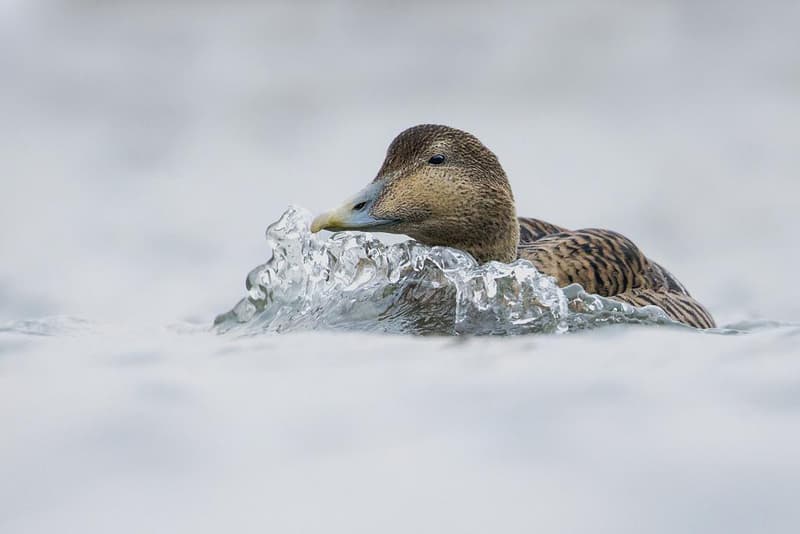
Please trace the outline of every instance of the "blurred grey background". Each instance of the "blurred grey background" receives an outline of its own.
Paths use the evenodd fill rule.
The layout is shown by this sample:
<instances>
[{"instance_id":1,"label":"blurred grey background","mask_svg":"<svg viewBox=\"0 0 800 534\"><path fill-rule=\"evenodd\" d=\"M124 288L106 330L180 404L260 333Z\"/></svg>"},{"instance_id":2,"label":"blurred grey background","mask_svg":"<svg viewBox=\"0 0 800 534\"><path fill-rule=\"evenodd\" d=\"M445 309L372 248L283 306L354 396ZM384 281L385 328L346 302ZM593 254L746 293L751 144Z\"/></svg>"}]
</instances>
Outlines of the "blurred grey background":
<instances>
[{"instance_id":1,"label":"blurred grey background","mask_svg":"<svg viewBox=\"0 0 800 534\"><path fill-rule=\"evenodd\" d=\"M741 1L365 2L57 1L15 0L0 3L0 163L2 170L0 217L0 321L64 313L102 320L209 320L242 296L244 275L268 255L262 232L291 202L317 212L341 200L373 178L389 142L401 129L420 122L438 122L472 131L497 153L512 181L520 215L539 217L569 227L608 227L629 235L652 257L669 267L724 322L756 317L800 319L795 273L798 260L800 137L800 3Z\"/></svg>"}]
</instances>

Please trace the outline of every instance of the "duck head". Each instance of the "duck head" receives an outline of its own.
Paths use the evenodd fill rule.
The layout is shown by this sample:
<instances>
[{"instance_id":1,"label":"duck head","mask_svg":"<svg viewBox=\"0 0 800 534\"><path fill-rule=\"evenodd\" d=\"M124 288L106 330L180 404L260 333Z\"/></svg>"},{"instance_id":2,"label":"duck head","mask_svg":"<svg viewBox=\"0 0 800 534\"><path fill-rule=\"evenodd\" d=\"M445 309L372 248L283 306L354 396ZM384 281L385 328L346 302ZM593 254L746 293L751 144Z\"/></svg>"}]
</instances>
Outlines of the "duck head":
<instances>
[{"instance_id":1,"label":"duck head","mask_svg":"<svg viewBox=\"0 0 800 534\"><path fill-rule=\"evenodd\" d=\"M354 230L405 234L425 244L448 246L470 252L480 263L492 260L510 262L516 258L519 238L519 227L512 193L506 176L496 156L475 137L467 132L440 125L419 125L403 131L391 143L378 174L370 184L339 207L316 217L311 226L312 233L325 229L333 231Z\"/></svg>"}]
</instances>

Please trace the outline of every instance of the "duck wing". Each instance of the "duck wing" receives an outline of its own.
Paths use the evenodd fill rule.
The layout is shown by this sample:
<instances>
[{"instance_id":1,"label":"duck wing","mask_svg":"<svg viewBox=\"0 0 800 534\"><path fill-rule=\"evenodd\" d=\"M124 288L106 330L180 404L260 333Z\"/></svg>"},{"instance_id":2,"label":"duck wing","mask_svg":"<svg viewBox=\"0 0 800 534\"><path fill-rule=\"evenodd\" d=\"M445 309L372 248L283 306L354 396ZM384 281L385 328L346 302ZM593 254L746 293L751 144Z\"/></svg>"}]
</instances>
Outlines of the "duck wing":
<instances>
[{"instance_id":1,"label":"duck wing","mask_svg":"<svg viewBox=\"0 0 800 534\"><path fill-rule=\"evenodd\" d=\"M588 292L597 294L640 306L653 304L659 306L672 318L682 323L701 328L713 327L714 323L709 313L691 297L683 285L670 273L658 264L649 260L634 243L624 236L613 231L598 229L584 229L573 231L561 231L527 241L519 240L518 257L531 261L538 270L555 278L561 286L577 282ZM524 218L520 225L526 227L526 236L537 236L548 227L559 228L554 225Z\"/></svg>"},{"instance_id":2,"label":"duck wing","mask_svg":"<svg viewBox=\"0 0 800 534\"><path fill-rule=\"evenodd\" d=\"M531 243L549 235L565 232L567 232L567 229L541 220L529 218L518 218L520 226L520 244Z\"/></svg>"}]
</instances>

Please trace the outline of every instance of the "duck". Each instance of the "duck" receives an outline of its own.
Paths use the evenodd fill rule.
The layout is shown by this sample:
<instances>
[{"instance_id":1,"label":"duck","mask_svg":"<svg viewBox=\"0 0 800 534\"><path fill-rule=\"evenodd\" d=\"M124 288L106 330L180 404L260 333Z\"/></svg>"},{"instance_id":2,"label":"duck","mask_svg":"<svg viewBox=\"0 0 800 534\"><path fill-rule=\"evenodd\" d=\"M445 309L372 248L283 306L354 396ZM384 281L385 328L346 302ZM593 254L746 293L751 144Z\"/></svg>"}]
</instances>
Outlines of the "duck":
<instances>
[{"instance_id":1,"label":"duck","mask_svg":"<svg viewBox=\"0 0 800 534\"><path fill-rule=\"evenodd\" d=\"M377 175L365 188L339 206L314 218L310 231L364 231L403 234L426 245L452 247L469 253L480 264L492 261L508 263L518 259L528 260L538 271L555 278L561 287L579 283L585 291L635 306L657 306L676 322L699 329L715 328L714 318L668 270L646 256L636 244L621 234L610 230L591 228L572 230L534 218L518 217L510 183L496 155L474 135L452 127L434 124L421 124L404 130L390 143Z\"/></svg>"}]
</instances>

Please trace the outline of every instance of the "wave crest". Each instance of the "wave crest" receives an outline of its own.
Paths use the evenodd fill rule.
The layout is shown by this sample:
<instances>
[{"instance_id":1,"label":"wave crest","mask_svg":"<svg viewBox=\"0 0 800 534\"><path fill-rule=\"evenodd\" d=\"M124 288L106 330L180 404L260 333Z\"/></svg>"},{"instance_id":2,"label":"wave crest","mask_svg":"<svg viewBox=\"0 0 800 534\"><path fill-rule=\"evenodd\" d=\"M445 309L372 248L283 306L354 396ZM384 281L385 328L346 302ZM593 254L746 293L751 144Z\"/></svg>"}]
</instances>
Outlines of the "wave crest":
<instances>
[{"instance_id":1,"label":"wave crest","mask_svg":"<svg viewBox=\"0 0 800 534\"><path fill-rule=\"evenodd\" d=\"M651 306L640 308L587 293L577 283L561 289L552 277L540 273L525 259L506 264L493 261L480 266L468 253L446 247L430 247L411 240L388 246L366 232L345 232L324 238L309 232L310 212L292 206L265 232L273 257L247 275L247 295L230 311L217 317L214 323L220 332L232 331L247 334L304 330L332 329L419 334L511 334L563 332L617 323L674 324L661 309Z\"/></svg>"}]
</instances>

